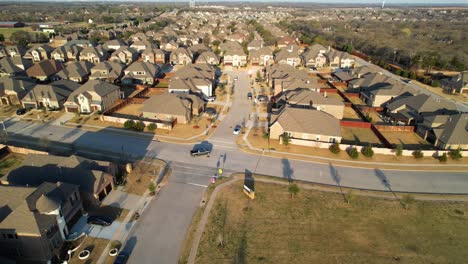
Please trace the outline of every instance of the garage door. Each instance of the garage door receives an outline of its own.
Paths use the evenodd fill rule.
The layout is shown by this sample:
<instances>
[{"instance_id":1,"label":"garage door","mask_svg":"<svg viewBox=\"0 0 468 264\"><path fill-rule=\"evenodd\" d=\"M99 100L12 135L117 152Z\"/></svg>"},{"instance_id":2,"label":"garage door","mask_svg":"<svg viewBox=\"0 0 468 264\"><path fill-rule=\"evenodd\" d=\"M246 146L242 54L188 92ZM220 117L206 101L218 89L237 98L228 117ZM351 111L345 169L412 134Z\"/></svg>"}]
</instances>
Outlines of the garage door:
<instances>
[{"instance_id":1,"label":"garage door","mask_svg":"<svg viewBox=\"0 0 468 264\"><path fill-rule=\"evenodd\" d=\"M66 108L67 112L71 112L76 113L78 112L78 108L76 107L68 107Z\"/></svg>"},{"instance_id":2,"label":"garage door","mask_svg":"<svg viewBox=\"0 0 468 264\"><path fill-rule=\"evenodd\" d=\"M37 108L36 107L36 105L35 104L27 103L23 103L24 108L31 109Z\"/></svg>"}]
</instances>

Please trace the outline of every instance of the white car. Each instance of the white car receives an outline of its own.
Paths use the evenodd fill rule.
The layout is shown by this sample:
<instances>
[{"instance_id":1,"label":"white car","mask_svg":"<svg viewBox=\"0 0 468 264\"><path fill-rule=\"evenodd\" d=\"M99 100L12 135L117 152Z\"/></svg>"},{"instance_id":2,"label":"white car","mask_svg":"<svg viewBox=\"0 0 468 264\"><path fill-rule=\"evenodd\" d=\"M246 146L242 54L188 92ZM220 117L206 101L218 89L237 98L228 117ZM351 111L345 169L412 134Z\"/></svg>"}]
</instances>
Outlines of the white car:
<instances>
[{"instance_id":1,"label":"white car","mask_svg":"<svg viewBox=\"0 0 468 264\"><path fill-rule=\"evenodd\" d=\"M240 125L236 125L233 131L233 134L236 135L240 134L241 129Z\"/></svg>"},{"instance_id":2,"label":"white car","mask_svg":"<svg viewBox=\"0 0 468 264\"><path fill-rule=\"evenodd\" d=\"M238 80L238 76L236 76L235 78L234 76L234 81L237 81Z\"/></svg>"}]
</instances>

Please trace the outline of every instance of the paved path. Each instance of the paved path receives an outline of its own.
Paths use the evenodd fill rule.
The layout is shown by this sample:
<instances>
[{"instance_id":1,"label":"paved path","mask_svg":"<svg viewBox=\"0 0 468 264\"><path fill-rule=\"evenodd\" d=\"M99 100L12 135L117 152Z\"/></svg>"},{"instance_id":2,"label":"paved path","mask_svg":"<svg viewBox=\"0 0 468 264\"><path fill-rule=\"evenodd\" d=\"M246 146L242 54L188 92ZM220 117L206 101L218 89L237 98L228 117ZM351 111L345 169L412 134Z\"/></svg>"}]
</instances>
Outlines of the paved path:
<instances>
[{"instance_id":1,"label":"paved path","mask_svg":"<svg viewBox=\"0 0 468 264\"><path fill-rule=\"evenodd\" d=\"M83 215L73 227L70 231L70 234L76 233L77 234L86 233L88 236L110 240L118 229L119 229L122 224L121 222L117 221L113 221L111 225L110 226L106 226L92 225L87 224L87 216Z\"/></svg>"}]
</instances>

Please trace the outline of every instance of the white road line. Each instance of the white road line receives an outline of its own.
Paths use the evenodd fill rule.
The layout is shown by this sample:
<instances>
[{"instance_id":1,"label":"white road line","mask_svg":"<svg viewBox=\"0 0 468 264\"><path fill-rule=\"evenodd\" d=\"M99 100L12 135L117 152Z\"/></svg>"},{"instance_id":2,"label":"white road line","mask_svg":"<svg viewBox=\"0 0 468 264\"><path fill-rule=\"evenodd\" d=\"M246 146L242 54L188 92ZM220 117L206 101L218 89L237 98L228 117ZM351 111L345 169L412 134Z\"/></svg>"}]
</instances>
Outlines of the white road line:
<instances>
[{"instance_id":1,"label":"white road line","mask_svg":"<svg viewBox=\"0 0 468 264\"><path fill-rule=\"evenodd\" d=\"M191 169L201 170L208 171L214 171L217 169L215 168L207 168L191 166L184 166L173 164L169 165L172 167L177 167Z\"/></svg>"},{"instance_id":2,"label":"white road line","mask_svg":"<svg viewBox=\"0 0 468 264\"><path fill-rule=\"evenodd\" d=\"M214 144L214 146L221 148L238 149L236 148L238 147L234 147L222 145Z\"/></svg>"},{"instance_id":3,"label":"white road line","mask_svg":"<svg viewBox=\"0 0 468 264\"><path fill-rule=\"evenodd\" d=\"M216 140L208 140L211 142L216 142L230 144L234 144L236 143L228 141Z\"/></svg>"},{"instance_id":4,"label":"white road line","mask_svg":"<svg viewBox=\"0 0 468 264\"><path fill-rule=\"evenodd\" d=\"M20 130L13 132L13 134L17 134L20 133L25 130L32 127L38 125L36 124L32 123L34 124L27 125L27 126L20 129Z\"/></svg>"},{"instance_id":5,"label":"white road line","mask_svg":"<svg viewBox=\"0 0 468 264\"><path fill-rule=\"evenodd\" d=\"M193 183L187 182L189 183L185 183L187 184L196 186L206 188L209 186L200 184L194 183Z\"/></svg>"},{"instance_id":6,"label":"white road line","mask_svg":"<svg viewBox=\"0 0 468 264\"><path fill-rule=\"evenodd\" d=\"M172 173L176 173L187 174L195 175L204 176L212 176L208 174L203 174L195 173L187 172L177 171L173 170ZM213 172L214 174L214 171Z\"/></svg>"}]
</instances>

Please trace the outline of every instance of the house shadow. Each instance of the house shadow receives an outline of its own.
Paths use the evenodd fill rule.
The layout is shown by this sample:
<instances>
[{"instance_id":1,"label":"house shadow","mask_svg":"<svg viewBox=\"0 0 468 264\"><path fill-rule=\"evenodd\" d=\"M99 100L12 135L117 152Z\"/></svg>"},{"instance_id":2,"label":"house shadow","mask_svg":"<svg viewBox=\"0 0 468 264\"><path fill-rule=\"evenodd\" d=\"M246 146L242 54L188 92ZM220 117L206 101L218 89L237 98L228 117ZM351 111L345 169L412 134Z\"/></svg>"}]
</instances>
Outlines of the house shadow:
<instances>
[{"instance_id":1,"label":"house shadow","mask_svg":"<svg viewBox=\"0 0 468 264\"><path fill-rule=\"evenodd\" d=\"M137 238L135 236L131 236L126 242L121 252L130 256L136 246L137 242Z\"/></svg>"},{"instance_id":2,"label":"house shadow","mask_svg":"<svg viewBox=\"0 0 468 264\"><path fill-rule=\"evenodd\" d=\"M287 158L283 158L281 159L282 167L282 172L283 178L288 179L288 181L292 181L294 178L294 171L292 167L291 166L290 162Z\"/></svg>"}]
</instances>

